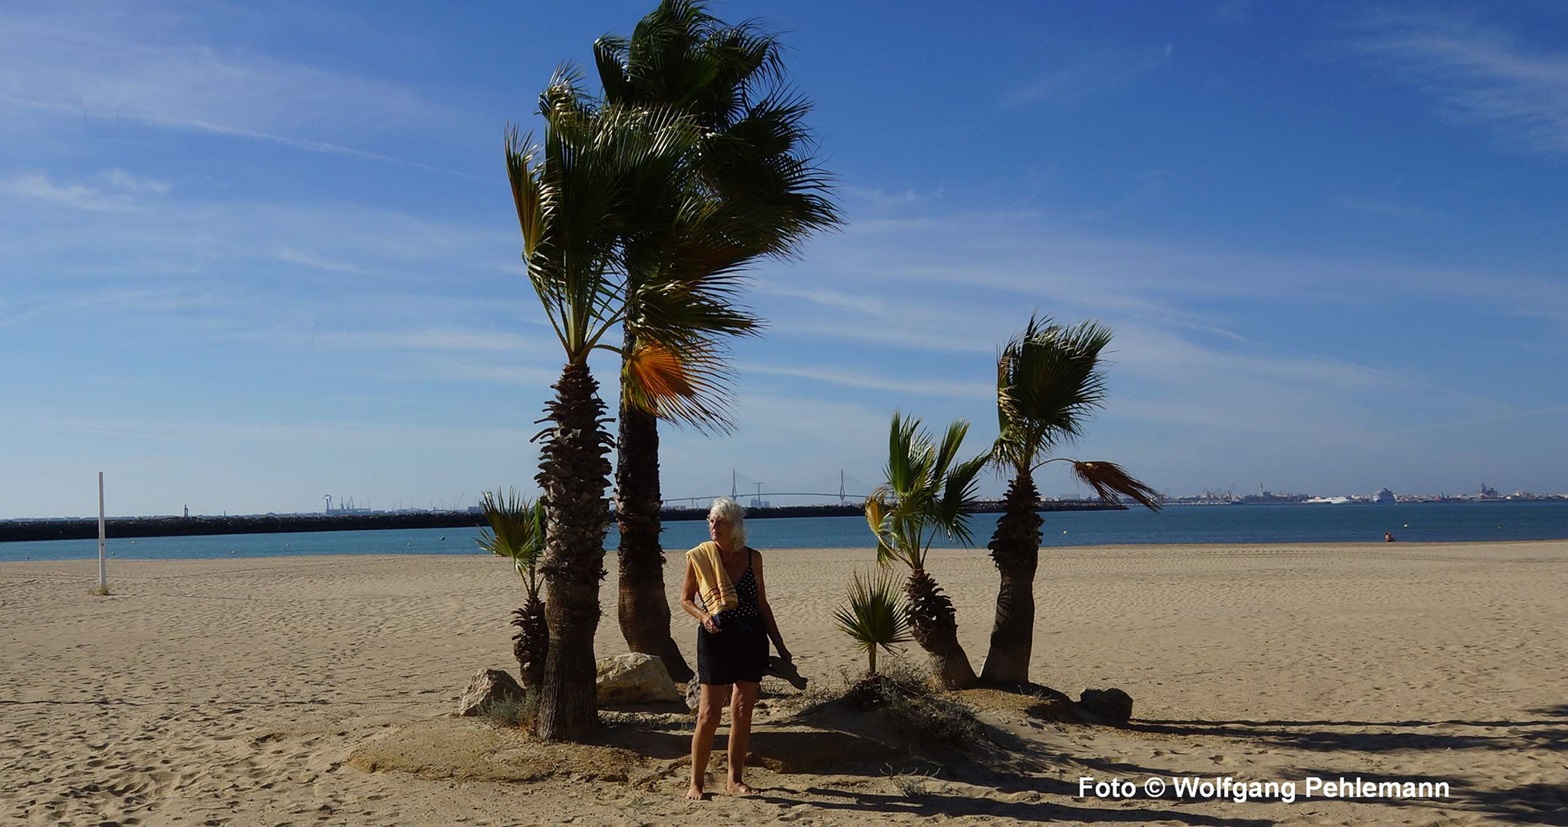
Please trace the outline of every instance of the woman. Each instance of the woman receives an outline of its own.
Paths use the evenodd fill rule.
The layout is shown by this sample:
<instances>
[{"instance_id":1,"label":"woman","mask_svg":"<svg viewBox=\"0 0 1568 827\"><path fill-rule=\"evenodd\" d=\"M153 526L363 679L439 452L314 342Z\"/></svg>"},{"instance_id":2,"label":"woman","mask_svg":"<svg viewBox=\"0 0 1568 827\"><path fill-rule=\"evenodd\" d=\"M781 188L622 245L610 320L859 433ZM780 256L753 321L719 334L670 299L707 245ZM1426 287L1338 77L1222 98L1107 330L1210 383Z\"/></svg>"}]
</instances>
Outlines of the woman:
<instances>
[{"instance_id":1,"label":"woman","mask_svg":"<svg viewBox=\"0 0 1568 827\"><path fill-rule=\"evenodd\" d=\"M699 622L697 653L700 698L692 749L692 774L686 798L703 801L708 760L721 718L725 693L730 695L731 729L728 744L728 793L746 796L756 791L743 781L753 711L768 658L769 638L783 660L792 659L782 640L766 596L762 555L747 546L743 508L731 498L721 498L713 502L708 519L710 540L689 551L681 601L682 608Z\"/></svg>"}]
</instances>

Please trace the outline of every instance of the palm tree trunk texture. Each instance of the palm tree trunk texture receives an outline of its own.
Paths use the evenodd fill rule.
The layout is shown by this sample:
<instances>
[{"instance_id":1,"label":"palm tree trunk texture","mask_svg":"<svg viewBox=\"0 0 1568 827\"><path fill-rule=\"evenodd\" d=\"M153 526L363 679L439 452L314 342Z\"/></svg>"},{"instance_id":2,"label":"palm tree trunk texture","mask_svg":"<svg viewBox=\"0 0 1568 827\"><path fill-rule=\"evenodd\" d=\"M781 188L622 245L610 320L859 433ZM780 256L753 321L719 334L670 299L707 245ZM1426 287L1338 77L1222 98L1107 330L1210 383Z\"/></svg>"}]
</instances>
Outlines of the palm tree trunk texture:
<instances>
[{"instance_id":1,"label":"palm tree trunk texture","mask_svg":"<svg viewBox=\"0 0 1568 827\"><path fill-rule=\"evenodd\" d=\"M995 620L981 679L988 684L1018 684L1028 682L1035 614L1034 585L1038 562L1042 520L1037 511L1037 491L1031 474L1026 469L1015 476L1004 497L1004 509L988 547L1000 574Z\"/></svg>"},{"instance_id":2,"label":"palm tree trunk texture","mask_svg":"<svg viewBox=\"0 0 1568 827\"><path fill-rule=\"evenodd\" d=\"M674 682L687 682L694 676L671 635L671 611L664 585L664 554L660 541L660 519L659 442L657 417L623 402L621 408L616 479L616 516L620 534L618 611L620 627L630 651L659 656Z\"/></svg>"},{"instance_id":3,"label":"palm tree trunk texture","mask_svg":"<svg viewBox=\"0 0 1568 827\"><path fill-rule=\"evenodd\" d=\"M568 364L555 387L557 395L547 406L551 427L545 432L537 481L542 490L546 524L546 543L540 569L545 585L546 620L549 636L536 730L545 740L581 740L597 727L594 636L600 618L599 585L604 576L603 545L609 518L605 489L611 468L606 456L611 440L605 428L605 408L586 364Z\"/></svg>"},{"instance_id":4,"label":"palm tree trunk texture","mask_svg":"<svg viewBox=\"0 0 1568 827\"><path fill-rule=\"evenodd\" d=\"M973 687L978 680L958 639L956 617L951 600L924 570L915 568L905 586L912 638L929 654L935 678L944 689L961 689Z\"/></svg>"}]
</instances>

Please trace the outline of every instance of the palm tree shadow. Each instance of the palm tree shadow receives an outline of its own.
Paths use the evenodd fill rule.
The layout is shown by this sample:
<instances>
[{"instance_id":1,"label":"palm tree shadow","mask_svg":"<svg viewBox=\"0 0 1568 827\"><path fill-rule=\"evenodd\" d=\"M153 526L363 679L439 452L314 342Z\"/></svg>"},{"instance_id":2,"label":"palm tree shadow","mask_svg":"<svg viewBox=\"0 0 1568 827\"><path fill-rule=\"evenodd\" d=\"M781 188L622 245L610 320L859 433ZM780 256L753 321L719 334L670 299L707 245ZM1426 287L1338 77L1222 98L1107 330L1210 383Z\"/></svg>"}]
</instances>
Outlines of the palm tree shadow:
<instances>
[{"instance_id":1,"label":"palm tree shadow","mask_svg":"<svg viewBox=\"0 0 1568 827\"><path fill-rule=\"evenodd\" d=\"M1356 752L1527 749L1553 751L1568 751L1568 713L1563 719L1466 721L1462 720L1347 721L1223 720L1136 720L1124 726L1127 730L1162 735L1227 737L1305 751Z\"/></svg>"},{"instance_id":2,"label":"palm tree shadow","mask_svg":"<svg viewBox=\"0 0 1568 827\"><path fill-rule=\"evenodd\" d=\"M1125 729L1163 735L1224 737L1281 748L1326 753L1380 753L1394 751L1436 752L1472 750L1548 752L1568 751L1568 704L1528 710L1540 719L1514 720L1289 721L1279 720L1144 720L1131 722ZM1354 776L1369 782L1420 782L1448 783L1449 795L1433 799L1359 799L1369 805L1471 811L1503 823L1568 825L1568 786L1538 782L1503 788L1478 785L1475 780L1450 777L1385 776L1374 773L1318 767L1285 774L1293 778ZM1133 772L1137 769L1106 762L1084 761L1085 765L1106 771Z\"/></svg>"},{"instance_id":3,"label":"palm tree shadow","mask_svg":"<svg viewBox=\"0 0 1568 827\"><path fill-rule=\"evenodd\" d=\"M1568 719L1568 703L1550 706L1534 708L1527 711L1535 714L1564 719Z\"/></svg>"},{"instance_id":4,"label":"palm tree shadow","mask_svg":"<svg viewBox=\"0 0 1568 827\"><path fill-rule=\"evenodd\" d=\"M906 814L923 818L936 817L978 816L1021 822L1142 823L1156 822L1185 824L1200 827L1266 827L1274 822L1266 819L1225 818L1177 810L1115 809L1073 806L1051 802L1040 802L1023 805L973 797L933 793L925 793L910 797L849 791L810 786L802 791L813 796L812 806L820 809L881 815L890 814ZM792 806L803 802L775 794L762 794L757 799L781 806Z\"/></svg>"}]
</instances>

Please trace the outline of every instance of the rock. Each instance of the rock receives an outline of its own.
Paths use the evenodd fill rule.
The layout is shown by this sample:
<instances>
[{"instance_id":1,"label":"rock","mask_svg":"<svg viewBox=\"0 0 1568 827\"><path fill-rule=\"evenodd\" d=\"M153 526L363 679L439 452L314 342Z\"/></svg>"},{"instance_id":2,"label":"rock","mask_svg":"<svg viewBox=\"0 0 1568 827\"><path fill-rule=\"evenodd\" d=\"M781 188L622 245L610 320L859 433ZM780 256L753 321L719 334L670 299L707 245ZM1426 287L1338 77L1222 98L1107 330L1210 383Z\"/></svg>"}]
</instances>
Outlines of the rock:
<instances>
[{"instance_id":1,"label":"rock","mask_svg":"<svg viewBox=\"0 0 1568 827\"><path fill-rule=\"evenodd\" d=\"M1132 698L1121 689L1113 688L1104 690L1085 689L1077 703L1082 710L1107 723L1124 726L1130 720L1133 703Z\"/></svg>"},{"instance_id":2,"label":"rock","mask_svg":"<svg viewBox=\"0 0 1568 827\"><path fill-rule=\"evenodd\" d=\"M632 704L678 702L683 699L660 659L656 656L639 653L628 653L598 660L597 665L597 700L600 705Z\"/></svg>"},{"instance_id":3,"label":"rock","mask_svg":"<svg viewBox=\"0 0 1568 827\"><path fill-rule=\"evenodd\" d=\"M527 694L511 675L505 671L490 669L480 669L471 678L459 702L459 715L464 717L482 715L492 704L506 703L522 704Z\"/></svg>"},{"instance_id":4,"label":"rock","mask_svg":"<svg viewBox=\"0 0 1568 827\"><path fill-rule=\"evenodd\" d=\"M684 699L689 711L695 713L698 709L700 705L701 685L697 678L693 677L686 685L684 693Z\"/></svg>"}]
</instances>

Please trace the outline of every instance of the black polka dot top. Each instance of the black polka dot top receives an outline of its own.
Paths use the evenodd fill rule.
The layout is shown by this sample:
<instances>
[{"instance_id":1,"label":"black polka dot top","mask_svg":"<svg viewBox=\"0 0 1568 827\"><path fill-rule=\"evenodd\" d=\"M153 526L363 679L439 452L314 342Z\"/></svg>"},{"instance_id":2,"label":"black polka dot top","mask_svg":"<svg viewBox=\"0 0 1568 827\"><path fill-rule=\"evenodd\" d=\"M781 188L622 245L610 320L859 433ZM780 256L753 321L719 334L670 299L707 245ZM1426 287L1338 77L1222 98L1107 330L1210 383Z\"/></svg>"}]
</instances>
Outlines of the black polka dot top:
<instances>
[{"instance_id":1,"label":"black polka dot top","mask_svg":"<svg viewBox=\"0 0 1568 827\"><path fill-rule=\"evenodd\" d=\"M752 558L754 551L748 547L748 565L746 571L734 584L739 604L734 608L721 611L716 616L722 626L726 620L737 619L760 619L757 584L753 569Z\"/></svg>"}]
</instances>

